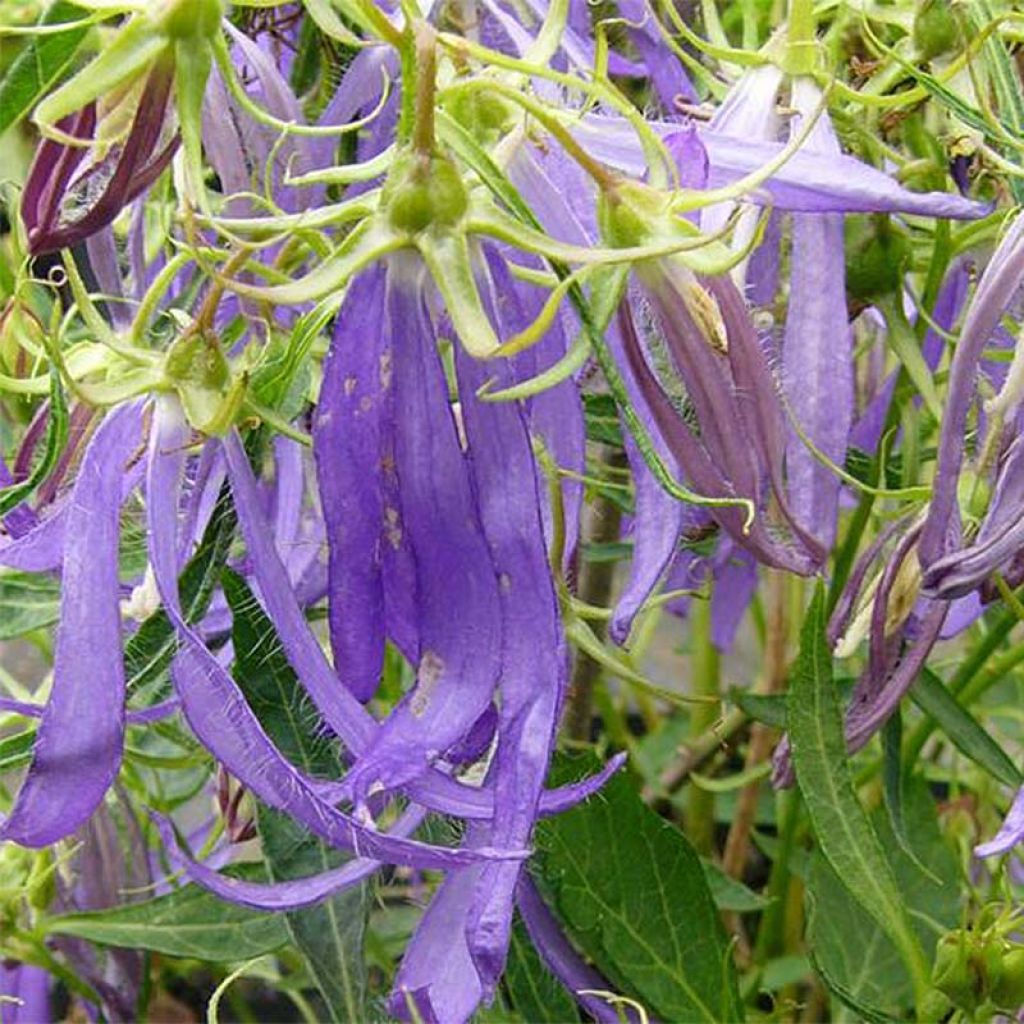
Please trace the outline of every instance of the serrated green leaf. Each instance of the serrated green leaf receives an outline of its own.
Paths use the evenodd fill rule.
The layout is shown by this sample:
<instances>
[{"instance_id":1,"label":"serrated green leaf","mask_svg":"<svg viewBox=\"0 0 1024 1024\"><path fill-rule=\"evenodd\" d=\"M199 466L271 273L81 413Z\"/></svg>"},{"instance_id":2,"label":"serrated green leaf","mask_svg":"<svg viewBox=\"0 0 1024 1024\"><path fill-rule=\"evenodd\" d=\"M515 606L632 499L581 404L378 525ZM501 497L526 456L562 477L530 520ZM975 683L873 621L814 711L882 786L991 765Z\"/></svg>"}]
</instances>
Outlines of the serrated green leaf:
<instances>
[{"instance_id":1,"label":"serrated green leaf","mask_svg":"<svg viewBox=\"0 0 1024 1024\"><path fill-rule=\"evenodd\" d=\"M573 941L623 993L636 998L654 1017L675 1021L738 1021L744 1018L730 946L719 919L701 861L682 833L646 806L624 774L611 779L597 797L558 816L541 821L536 831L533 870L547 898ZM555 769L553 783L558 784L595 770L594 757L563 759Z\"/></svg>"},{"instance_id":2,"label":"serrated green leaf","mask_svg":"<svg viewBox=\"0 0 1024 1024\"><path fill-rule=\"evenodd\" d=\"M832 661L826 638L825 585L819 581L802 630L799 655L792 674L788 703L789 734L797 780L811 819L820 850L842 884L895 945L914 979L917 998L923 998L928 984L929 969L918 939L911 927L893 871L880 840L857 797L850 770L838 695L833 680Z\"/></svg>"},{"instance_id":3,"label":"serrated green leaf","mask_svg":"<svg viewBox=\"0 0 1024 1024\"><path fill-rule=\"evenodd\" d=\"M271 739L281 752L309 776L339 778L343 772L335 743L325 736L318 717L289 664L272 625L241 576L225 570L224 589L233 617L233 644L236 655L234 676ZM363 944L369 905L369 886L365 883L345 890L312 907L284 915L287 927L335 1021L343 1022L366 1019L366 976ZM324 844L287 816L260 804L258 811L258 824L267 869L273 882L306 877L335 868L347 858L343 853Z\"/></svg>"},{"instance_id":4,"label":"serrated green leaf","mask_svg":"<svg viewBox=\"0 0 1024 1024\"><path fill-rule=\"evenodd\" d=\"M819 853L812 860L807 889L809 913L808 938L818 971L837 996L868 1019L905 1020L913 1000L913 983L893 944L848 891ZM959 889L956 860L939 831L935 804L921 779L909 779L904 786L903 815L912 856L902 850L883 811L873 815L877 831L895 875L913 927L925 951L931 956L938 936L959 920Z\"/></svg>"},{"instance_id":5,"label":"serrated green leaf","mask_svg":"<svg viewBox=\"0 0 1024 1024\"><path fill-rule=\"evenodd\" d=\"M185 568L179 580L179 588L186 622L195 623L204 615L224 563L234 530L235 520L229 487L224 484L200 546ZM161 608L145 620L128 642L125 649L125 668L129 693L159 678L168 667L177 648L176 634L165 612Z\"/></svg>"},{"instance_id":6,"label":"serrated green leaf","mask_svg":"<svg viewBox=\"0 0 1024 1024\"><path fill-rule=\"evenodd\" d=\"M30 39L15 59L0 81L0 135L29 112L37 101L51 86L70 62L88 31L87 27L77 26L66 31L40 35ZM73 4L58 0L42 14L40 25L52 25L81 20L88 12Z\"/></svg>"},{"instance_id":7,"label":"serrated green leaf","mask_svg":"<svg viewBox=\"0 0 1024 1024\"><path fill-rule=\"evenodd\" d=\"M787 697L787 715L797 777L822 855L846 888L896 946L914 982L916 996L921 999L927 990L929 970L921 944L910 926L893 871L878 836L857 798L848 760L839 699L825 633L825 588L819 581L801 633L800 650Z\"/></svg>"},{"instance_id":8,"label":"serrated green leaf","mask_svg":"<svg viewBox=\"0 0 1024 1024\"><path fill-rule=\"evenodd\" d=\"M59 582L48 576L16 572L0 575L0 641L16 638L33 630L53 625L59 618Z\"/></svg>"},{"instance_id":9,"label":"serrated green leaf","mask_svg":"<svg viewBox=\"0 0 1024 1024\"><path fill-rule=\"evenodd\" d=\"M47 933L69 935L102 944L217 962L246 960L277 950L290 940L284 921L279 915L259 912L224 901L196 885L188 885L155 899L100 911L69 914L47 920L45 926Z\"/></svg>"},{"instance_id":10,"label":"serrated green leaf","mask_svg":"<svg viewBox=\"0 0 1024 1024\"><path fill-rule=\"evenodd\" d=\"M719 866L709 859L700 858L712 897L718 909L740 913L747 913L762 910L774 901L759 895L742 883L726 874Z\"/></svg>"},{"instance_id":11,"label":"serrated green leaf","mask_svg":"<svg viewBox=\"0 0 1024 1024\"><path fill-rule=\"evenodd\" d=\"M579 1013L573 996L550 974L533 945L521 922L517 919L514 925L504 977L504 983L513 1008L522 1020L535 1024L573 1024L579 1020Z\"/></svg>"},{"instance_id":12,"label":"serrated green leaf","mask_svg":"<svg viewBox=\"0 0 1024 1024\"><path fill-rule=\"evenodd\" d=\"M1011 787L1018 787L1024 778L1013 762L1002 748L946 687L942 680L931 670L925 668L910 692L911 700L936 722L959 751L998 780Z\"/></svg>"}]
</instances>

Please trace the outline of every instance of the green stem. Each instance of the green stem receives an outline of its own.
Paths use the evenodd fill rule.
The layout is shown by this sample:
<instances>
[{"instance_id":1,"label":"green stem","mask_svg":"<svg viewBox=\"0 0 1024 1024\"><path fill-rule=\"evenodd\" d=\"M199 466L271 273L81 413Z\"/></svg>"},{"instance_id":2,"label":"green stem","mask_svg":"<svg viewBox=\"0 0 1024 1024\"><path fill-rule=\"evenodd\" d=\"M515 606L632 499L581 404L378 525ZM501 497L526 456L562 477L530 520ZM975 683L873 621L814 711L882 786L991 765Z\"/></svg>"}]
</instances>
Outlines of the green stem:
<instances>
[{"instance_id":1,"label":"green stem","mask_svg":"<svg viewBox=\"0 0 1024 1024\"><path fill-rule=\"evenodd\" d=\"M1019 620L1013 611L1006 610L949 681L948 688L953 695L963 697L962 703L968 706L991 682L1000 677L996 672L1005 672L1004 662L1017 658L1012 665L1024 658L1024 647L1010 652L988 666L989 658L1007 637ZM904 763L911 764L916 762L924 745L936 727L934 719L926 718L919 722L904 744ZM985 683L975 683L977 677Z\"/></svg>"},{"instance_id":2,"label":"green stem","mask_svg":"<svg viewBox=\"0 0 1024 1024\"><path fill-rule=\"evenodd\" d=\"M787 71L793 75L804 75L813 73L815 62L816 26L813 0L790 0L785 61Z\"/></svg>"},{"instance_id":3,"label":"green stem","mask_svg":"<svg viewBox=\"0 0 1024 1024\"><path fill-rule=\"evenodd\" d=\"M590 739L595 687L602 671L599 662L579 650L573 672L565 720L566 732L571 739L585 741ZM615 564L612 560L584 561L580 570L579 597L588 604L600 607L606 607L610 600ZM618 505L599 494L592 507L592 516L587 527L590 544L612 544L620 538L621 511ZM623 459L618 451L605 455L605 462L610 465L622 465ZM592 628L599 640L603 638L605 627L604 622L595 622Z\"/></svg>"},{"instance_id":4,"label":"green stem","mask_svg":"<svg viewBox=\"0 0 1024 1024\"><path fill-rule=\"evenodd\" d=\"M720 670L719 655L711 640L711 622L710 599L693 602L692 619L693 623L692 680L693 696L715 698L720 695ZM706 856L713 852L715 817L715 794L692 784L688 796L687 833L698 852ZM718 716L718 706L712 703L694 705L690 719L690 735L695 741L713 727Z\"/></svg>"},{"instance_id":5,"label":"green stem","mask_svg":"<svg viewBox=\"0 0 1024 1024\"><path fill-rule=\"evenodd\" d=\"M778 824L778 848L763 895L771 901L765 909L759 926L755 944L754 959L756 963L762 963L783 952L786 906L785 896L790 883L790 860L795 844L800 817L800 802L797 789L781 790L776 795L776 812Z\"/></svg>"},{"instance_id":6,"label":"green stem","mask_svg":"<svg viewBox=\"0 0 1024 1024\"><path fill-rule=\"evenodd\" d=\"M415 43L414 52L416 79L414 122L412 133L412 144L417 153L428 158L433 154L435 143L434 117L436 84L436 33L428 23L422 20L416 22L413 29Z\"/></svg>"}]
</instances>

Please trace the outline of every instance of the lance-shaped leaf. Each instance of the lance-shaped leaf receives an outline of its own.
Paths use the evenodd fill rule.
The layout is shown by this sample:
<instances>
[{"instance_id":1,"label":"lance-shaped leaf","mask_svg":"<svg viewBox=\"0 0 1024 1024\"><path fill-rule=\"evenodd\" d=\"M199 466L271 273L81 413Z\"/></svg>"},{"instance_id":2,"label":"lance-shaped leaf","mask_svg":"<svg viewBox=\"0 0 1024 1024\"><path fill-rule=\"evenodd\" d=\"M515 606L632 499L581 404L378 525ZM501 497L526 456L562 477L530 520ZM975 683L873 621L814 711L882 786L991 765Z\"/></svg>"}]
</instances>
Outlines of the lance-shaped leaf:
<instances>
[{"instance_id":1,"label":"lance-shaped leaf","mask_svg":"<svg viewBox=\"0 0 1024 1024\"><path fill-rule=\"evenodd\" d=\"M142 404L135 403L113 410L102 423L85 452L68 508L62 570L61 614L56 641L53 687L38 733L31 765L10 815L0 826L0 838L35 847L47 845L74 832L94 811L115 778L121 762L125 722L125 677L121 646L118 567L119 513L122 481L127 461L141 441Z\"/></svg>"},{"instance_id":2,"label":"lance-shaped leaf","mask_svg":"<svg viewBox=\"0 0 1024 1024\"><path fill-rule=\"evenodd\" d=\"M916 1001L923 996L927 983L927 967L920 944L907 918L897 883L877 836L858 799L851 776L826 637L824 585L819 583L802 631L800 651L787 699L789 729L798 783L805 800L819 846L839 878L899 950L914 981Z\"/></svg>"}]
</instances>

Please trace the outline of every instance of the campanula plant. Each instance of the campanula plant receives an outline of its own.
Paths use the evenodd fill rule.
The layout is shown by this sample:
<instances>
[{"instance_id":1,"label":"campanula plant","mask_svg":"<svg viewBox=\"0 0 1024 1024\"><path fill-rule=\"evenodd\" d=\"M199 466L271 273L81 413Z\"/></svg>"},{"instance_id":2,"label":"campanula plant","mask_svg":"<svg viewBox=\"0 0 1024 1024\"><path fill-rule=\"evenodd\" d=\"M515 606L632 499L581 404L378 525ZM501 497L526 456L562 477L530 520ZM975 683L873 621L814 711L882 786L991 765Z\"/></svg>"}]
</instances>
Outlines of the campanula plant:
<instances>
[{"instance_id":1,"label":"campanula plant","mask_svg":"<svg viewBox=\"0 0 1024 1024\"><path fill-rule=\"evenodd\" d=\"M1009 0L853 2L492 0L238 0L27 2L0 7L0 696L0 1023L61 1020L474 1021L1009 1020L1024 1008L1022 699L1024 655L1024 352L1024 82L1020 74L1021 14Z\"/></svg>"}]
</instances>

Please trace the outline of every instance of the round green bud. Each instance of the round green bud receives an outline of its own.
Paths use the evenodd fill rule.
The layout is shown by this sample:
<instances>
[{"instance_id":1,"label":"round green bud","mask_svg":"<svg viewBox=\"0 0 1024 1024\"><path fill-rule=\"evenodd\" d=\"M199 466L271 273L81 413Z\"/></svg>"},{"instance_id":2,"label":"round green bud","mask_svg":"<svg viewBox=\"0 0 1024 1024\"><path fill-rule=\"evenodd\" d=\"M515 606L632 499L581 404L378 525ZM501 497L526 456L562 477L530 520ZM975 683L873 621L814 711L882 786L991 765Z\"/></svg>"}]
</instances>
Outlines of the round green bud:
<instances>
[{"instance_id":1,"label":"round green bud","mask_svg":"<svg viewBox=\"0 0 1024 1024\"><path fill-rule=\"evenodd\" d=\"M400 159L394 164L383 194L382 200L392 227L409 234L416 234L432 226L452 227L460 221L468 207L468 195L458 171L452 162L441 156L433 156L427 160L414 153Z\"/></svg>"},{"instance_id":2,"label":"round green bud","mask_svg":"<svg viewBox=\"0 0 1024 1024\"><path fill-rule=\"evenodd\" d=\"M186 334L174 342L170 347L165 358L164 370L167 378L176 385L188 385L214 391L221 391L230 381L230 368L218 344L199 334Z\"/></svg>"},{"instance_id":3,"label":"round green bud","mask_svg":"<svg viewBox=\"0 0 1024 1024\"><path fill-rule=\"evenodd\" d=\"M959 35L958 25L948 0L924 0L918 5L913 24L913 41L921 59L928 60L955 49L958 43Z\"/></svg>"},{"instance_id":4,"label":"round green bud","mask_svg":"<svg viewBox=\"0 0 1024 1024\"><path fill-rule=\"evenodd\" d=\"M932 977L934 987L960 1009L971 1012L980 1004L978 979L972 960L972 951L967 945L964 934L960 932L952 932L942 937L937 945Z\"/></svg>"},{"instance_id":5,"label":"round green bud","mask_svg":"<svg viewBox=\"0 0 1024 1024\"><path fill-rule=\"evenodd\" d=\"M903 271L909 257L909 244L904 234L893 226L885 216L881 218L851 216L846 218L845 229L846 259L846 289L851 297L862 302L868 302L898 293L901 287Z\"/></svg>"},{"instance_id":6,"label":"round green bud","mask_svg":"<svg viewBox=\"0 0 1024 1024\"><path fill-rule=\"evenodd\" d=\"M1024 1004L1024 946L1015 946L1003 955L1002 972L999 979L992 985L991 998L997 1007L1008 1013L1014 1012Z\"/></svg>"},{"instance_id":7,"label":"round green bud","mask_svg":"<svg viewBox=\"0 0 1024 1024\"><path fill-rule=\"evenodd\" d=\"M510 121L512 112L508 103L499 96L480 89L461 89L443 100L444 110L478 140L489 142L501 137L505 132Z\"/></svg>"},{"instance_id":8,"label":"round green bud","mask_svg":"<svg viewBox=\"0 0 1024 1024\"><path fill-rule=\"evenodd\" d=\"M647 245L656 233L659 224L664 224L667 218L663 195L639 183L621 181L612 190L600 192L597 205L597 219L602 238L617 249Z\"/></svg>"},{"instance_id":9,"label":"round green bud","mask_svg":"<svg viewBox=\"0 0 1024 1024\"><path fill-rule=\"evenodd\" d=\"M155 20L162 32L171 39L182 40L211 39L219 29L224 10L223 0L163 0L155 11Z\"/></svg>"}]
</instances>

